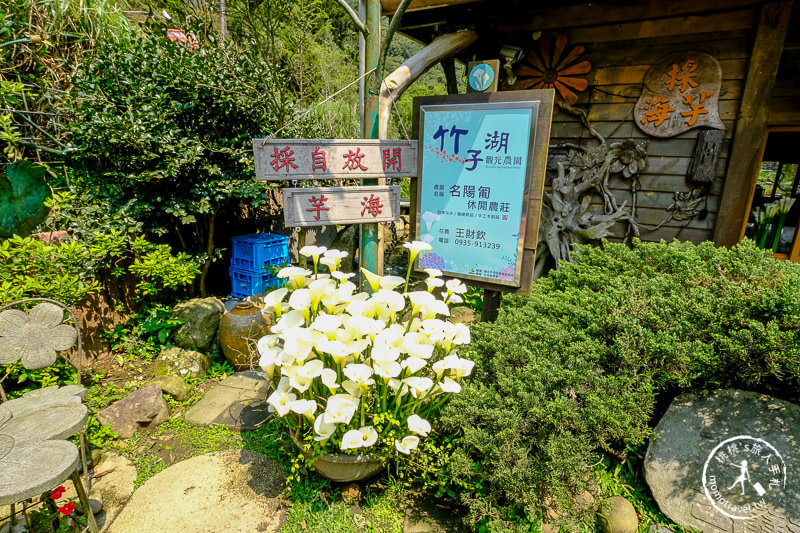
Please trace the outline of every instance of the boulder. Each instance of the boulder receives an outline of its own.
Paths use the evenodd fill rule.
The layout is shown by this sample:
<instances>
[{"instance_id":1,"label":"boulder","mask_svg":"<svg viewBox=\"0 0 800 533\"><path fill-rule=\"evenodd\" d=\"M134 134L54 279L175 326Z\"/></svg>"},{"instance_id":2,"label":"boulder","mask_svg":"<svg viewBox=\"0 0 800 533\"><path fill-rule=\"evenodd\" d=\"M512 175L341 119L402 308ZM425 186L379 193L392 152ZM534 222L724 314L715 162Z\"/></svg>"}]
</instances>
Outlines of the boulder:
<instances>
[{"instance_id":1,"label":"boulder","mask_svg":"<svg viewBox=\"0 0 800 533\"><path fill-rule=\"evenodd\" d=\"M469 324L475 321L475 314L474 310L468 307L464 306L459 306L451 308L450 321L454 323L465 323Z\"/></svg>"},{"instance_id":2,"label":"boulder","mask_svg":"<svg viewBox=\"0 0 800 533\"><path fill-rule=\"evenodd\" d=\"M218 328L220 319L225 310L223 302L217 298L212 297L193 299L179 304L174 307L171 316L186 321L175 330L172 341L174 345L182 348L204 352L209 350Z\"/></svg>"},{"instance_id":3,"label":"boulder","mask_svg":"<svg viewBox=\"0 0 800 533\"><path fill-rule=\"evenodd\" d=\"M179 402L184 402L190 398L194 391L194 387L187 383L180 377L173 375L161 375L153 379L152 383L157 384L164 393L169 395Z\"/></svg>"},{"instance_id":4,"label":"boulder","mask_svg":"<svg viewBox=\"0 0 800 533\"><path fill-rule=\"evenodd\" d=\"M119 438L128 439L137 431L141 429L152 430L169 418L169 411L160 388L155 383L130 394L125 398L105 408L97 413L96 418L102 425L110 425L111 429L119 434Z\"/></svg>"},{"instance_id":5,"label":"boulder","mask_svg":"<svg viewBox=\"0 0 800 533\"><path fill-rule=\"evenodd\" d=\"M704 532L723 533L745 531L755 533L774 531L800 532L800 431L800 406L765 395L732 389L683 394L675 398L655 429L656 437L650 440L644 464L645 477L655 499L663 513L677 524Z\"/></svg>"},{"instance_id":6,"label":"boulder","mask_svg":"<svg viewBox=\"0 0 800 533\"><path fill-rule=\"evenodd\" d=\"M606 501L606 512L600 514L599 521L601 530L605 533L636 533L638 529L638 516L634 507L628 500L621 496L613 496Z\"/></svg>"},{"instance_id":7,"label":"boulder","mask_svg":"<svg viewBox=\"0 0 800 533\"><path fill-rule=\"evenodd\" d=\"M210 359L205 355L197 351L181 349L182 348L170 348L162 350L154 362L153 369L155 376L173 375L182 378L205 378L211 366Z\"/></svg>"}]
</instances>

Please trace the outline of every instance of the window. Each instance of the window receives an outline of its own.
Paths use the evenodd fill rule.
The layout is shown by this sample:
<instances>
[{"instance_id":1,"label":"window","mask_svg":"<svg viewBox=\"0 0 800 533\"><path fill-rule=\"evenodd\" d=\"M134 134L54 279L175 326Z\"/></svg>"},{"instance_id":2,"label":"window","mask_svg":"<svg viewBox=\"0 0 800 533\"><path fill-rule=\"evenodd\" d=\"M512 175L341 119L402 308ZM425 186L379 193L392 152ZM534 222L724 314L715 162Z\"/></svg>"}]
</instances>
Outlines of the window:
<instances>
[{"instance_id":1,"label":"window","mask_svg":"<svg viewBox=\"0 0 800 533\"><path fill-rule=\"evenodd\" d=\"M745 232L745 236L754 239L760 247L771 250L779 257L788 258L794 261L800 261L800 239L798 239L798 227L800 220L800 201L797 201L800 182L800 173L798 169L800 161L800 129L794 131L782 130L769 131L766 142Z\"/></svg>"}]
</instances>

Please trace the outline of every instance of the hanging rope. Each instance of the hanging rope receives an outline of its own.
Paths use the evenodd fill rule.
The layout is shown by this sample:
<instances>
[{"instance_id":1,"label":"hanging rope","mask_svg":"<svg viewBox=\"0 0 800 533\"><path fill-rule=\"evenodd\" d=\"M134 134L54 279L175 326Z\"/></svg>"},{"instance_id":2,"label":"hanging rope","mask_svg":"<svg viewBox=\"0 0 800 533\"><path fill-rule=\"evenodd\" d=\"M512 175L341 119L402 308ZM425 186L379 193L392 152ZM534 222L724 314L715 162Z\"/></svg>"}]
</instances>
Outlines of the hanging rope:
<instances>
[{"instance_id":1,"label":"hanging rope","mask_svg":"<svg viewBox=\"0 0 800 533\"><path fill-rule=\"evenodd\" d=\"M268 135L262 142L262 147L268 141L275 137L280 131L303 119L320 106L324 104L367 76L375 72L376 68L373 68L363 74L356 79L326 98L304 113L298 117L281 127L273 133Z\"/></svg>"},{"instance_id":2,"label":"hanging rope","mask_svg":"<svg viewBox=\"0 0 800 533\"><path fill-rule=\"evenodd\" d=\"M402 118L396 105L396 100L394 97L392 89L386 82L386 79L381 82L386 86L390 93L392 102L392 106L397 116L399 122L403 130L406 139L409 145L411 141L407 130L403 122Z\"/></svg>"}]
</instances>

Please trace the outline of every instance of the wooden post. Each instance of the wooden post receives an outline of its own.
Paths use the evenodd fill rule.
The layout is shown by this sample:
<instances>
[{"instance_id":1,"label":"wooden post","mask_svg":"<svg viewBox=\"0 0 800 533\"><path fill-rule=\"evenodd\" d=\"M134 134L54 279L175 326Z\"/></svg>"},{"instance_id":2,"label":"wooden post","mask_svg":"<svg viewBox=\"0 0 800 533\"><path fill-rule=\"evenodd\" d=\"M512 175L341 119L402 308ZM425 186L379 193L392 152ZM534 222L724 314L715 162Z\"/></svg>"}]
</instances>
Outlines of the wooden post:
<instances>
[{"instance_id":1,"label":"wooden post","mask_svg":"<svg viewBox=\"0 0 800 533\"><path fill-rule=\"evenodd\" d=\"M482 321L487 322L494 322L497 318L501 302L501 292L496 290L484 289L483 304L481 318Z\"/></svg>"},{"instance_id":2,"label":"wooden post","mask_svg":"<svg viewBox=\"0 0 800 533\"><path fill-rule=\"evenodd\" d=\"M715 244L729 247L738 243L742 238L751 203L765 138L771 95L783 49L792 9L793 1L766 4L762 7L748 69L740 111L738 116L720 205L714 233Z\"/></svg>"}]
</instances>

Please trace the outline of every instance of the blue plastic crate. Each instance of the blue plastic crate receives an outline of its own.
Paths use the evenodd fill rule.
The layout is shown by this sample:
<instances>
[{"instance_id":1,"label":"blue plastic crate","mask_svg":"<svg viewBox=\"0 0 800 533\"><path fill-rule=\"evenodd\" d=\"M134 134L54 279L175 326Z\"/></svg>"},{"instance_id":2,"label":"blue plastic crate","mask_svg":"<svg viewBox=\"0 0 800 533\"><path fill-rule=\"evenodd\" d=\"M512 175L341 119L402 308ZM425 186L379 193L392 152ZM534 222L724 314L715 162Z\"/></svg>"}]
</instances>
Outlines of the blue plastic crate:
<instances>
[{"instance_id":1,"label":"blue plastic crate","mask_svg":"<svg viewBox=\"0 0 800 533\"><path fill-rule=\"evenodd\" d=\"M233 251L231 262L231 268L250 270L252 272L263 272L263 266L279 266L289 261L289 251L288 247L289 237L270 233L257 233L232 237Z\"/></svg>"},{"instance_id":2,"label":"blue plastic crate","mask_svg":"<svg viewBox=\"0 0 800 533\"><path fill-rule=\"evenodd\" d=\"M283 280L265 272L262 273L239 269L231 267L229 271L232 287L231 296L238 298L244 298L248 296L264 293L271 287L280 287Z\"/></svg>"}]
</instances>

